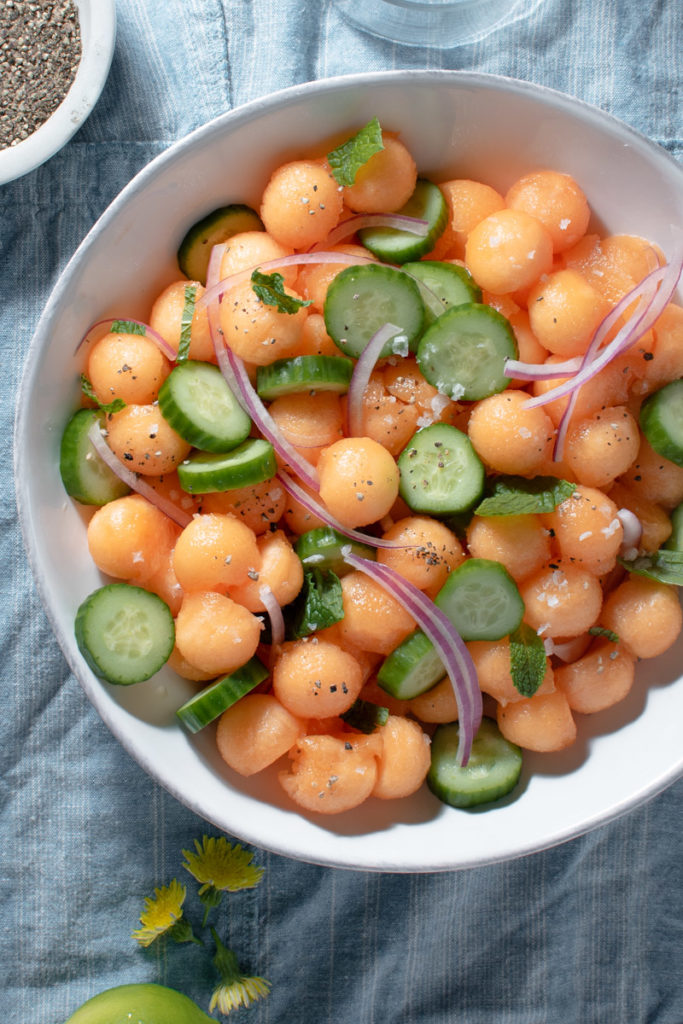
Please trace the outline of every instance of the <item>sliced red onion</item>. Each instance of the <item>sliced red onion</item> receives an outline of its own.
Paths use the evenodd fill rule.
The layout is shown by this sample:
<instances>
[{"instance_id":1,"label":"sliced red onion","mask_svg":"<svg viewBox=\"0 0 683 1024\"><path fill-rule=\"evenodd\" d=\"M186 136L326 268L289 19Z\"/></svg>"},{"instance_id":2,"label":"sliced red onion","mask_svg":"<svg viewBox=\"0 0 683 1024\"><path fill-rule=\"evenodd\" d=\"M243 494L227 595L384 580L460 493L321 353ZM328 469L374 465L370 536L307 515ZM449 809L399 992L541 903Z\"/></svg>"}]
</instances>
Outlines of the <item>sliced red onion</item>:
<instances>
[{"instance_id":1,"label":"sliced red onion","mask_svg":"<svg viewBox=\"0 0 683 1024\"><path fill-rule=\"evenodd\" d=\"M279 646L284 642L285 636L285 623L281 607L270 587L266 585L262 585L259 589L259 596L265 607L270 620L271 632L271 647L275 648Z\"/></svg>"},{"instance_id":2,"label":"sliced red onion","mask_svg":"<svg viewBox=\"0 0 683 1024\"><path fill-rule=\"evenodd\" d=\"M79 342L76 348L76 352L86 343L90 340L90 336L96 329L107 326L109 329L112 324L119 322L131 323L144 329L144 336L153 341L161 351L171 362L175 361L177 354L176 350L167 342L165 338L150 326L144 322L128 317L112 317L98 321L90 326Z\"/></svg>"},{"instance_id":3,"label":"sliced red onion","mask_svg":"<svg viewBox=\"0 0 683 1024\"><path fill-rule=\"evenodd\" d=\"M429 232L429 221L396 213L392 214L375 213L373 214L360 214L349 218L341 223L319 244L321 248L331 247L361 230L365 228L371 228L384 227L408 232L424 238Z\"/></svg>"},{"instance_id":4,"label":"sliced red onion","mask_svg":"<svg viewBox=\"0 0 683 1024\"><path fill-rule=\"evenodd\" d=\"M354 436L361 436L363 432L363 398L373 370L387 341L399 333L402 329L390 323L385 323L372 336L355 364L348 391L347 402L349 435Z\"/></svg>"},{"instance_id":5,"label":"sliced red onion","mask_svg":"<svg viewBox=\"0 0 683 1024\"><path fill-rule=\"evenodd\" d=\"M621 557L630 560L637 557L638 552L643 530L641 521L631 510L624 508L620 508L617 513L617 517L621 523L623 528L623 536L620 551Z\"/></svg>"},{"instance_id":6,"label":"sliced red onion","mask_svg":"<svg viewBox=\"0 0 683 1024\"><path fill-rule=\"evenodd\" d=\"M575 358L552 364L547 362L538 364L526 363L519 360L507 359L503 372L506 377L519 380L536 381L541 381L572 376L580 370L582 362L582 357L573 357Z\"/></svg>"},{"instance_id":7,"label":"sliced red onion","mask_svg":"<svg viewBox=\"0 0 683 1024\"><path fill-rule=\"evenodd\" d=\"M158 508L171 519L183 528L193 519L192 515L179 508L158 492L145 480L125 466L110 448L102 433L99 423L95 419L88 432L88 436L97 454L114 473L134 491L144 497Z\"/></svg>"},{"instance_id":8,"label":"sliced red onion","mask_svg":"<svg viewBox=\"0 0 683 1024\"><path fill-rule=\"evenodd\" d=\"M457 758L459 766L465 766L469 759L473 740L480 725L483 711L482 698L475 667L467 647L452 623L430 598L390 567L369 560L354 554L350 547L342 547L342 554L348 564L365 573L382 586L402 604L435 647L451 682L458 707L459 721L459 742Z\"/></svg>"},{"instance_id":9,"label":"sliced red onion","mask_svg":"<svg viewBox=\"0 0 683 1024\"><path fill-rule=\"evenodd\" d=\"M378 548L395 549L410 546L397 541L374 537L343 525L336 517L332 516L322 503L312 498L285 470L279 469L277 478L288 493L300 503L310 513L344 536L359 543Z\"/></svg>"},{"instance_id":10,"label":"sliced red onion","mask_svg":"<svg viewBox=\"0 0 683 1024\"><path fill-rule=\"evenodd\" d=\"M219 273L225 244L213 247L207 270L207 295L211 292L214 296L207 310L210 333L216 354L219 368L232 392L263 435L271 443L278 454L311 489L317 490L319 486L317 471L294 447L281 432L251 383L243 361L233 353L225 341L219 321L220 294L217 290L216 279Z\"/></svg>"},{"instance_id":11,"label":"sliced red onion","mask_svg":"<svg viewBox=\"0 0 683 1024\"><path fill-rule=\"evenodd\" d=\"M544 642L548 656L553 655L565 663L571 663L579 659L586 651L590 645L592 639L589 634L585 633L577 637L572 638L562 643L557 643L548 637Z\"/></svg>"}]
</instances>

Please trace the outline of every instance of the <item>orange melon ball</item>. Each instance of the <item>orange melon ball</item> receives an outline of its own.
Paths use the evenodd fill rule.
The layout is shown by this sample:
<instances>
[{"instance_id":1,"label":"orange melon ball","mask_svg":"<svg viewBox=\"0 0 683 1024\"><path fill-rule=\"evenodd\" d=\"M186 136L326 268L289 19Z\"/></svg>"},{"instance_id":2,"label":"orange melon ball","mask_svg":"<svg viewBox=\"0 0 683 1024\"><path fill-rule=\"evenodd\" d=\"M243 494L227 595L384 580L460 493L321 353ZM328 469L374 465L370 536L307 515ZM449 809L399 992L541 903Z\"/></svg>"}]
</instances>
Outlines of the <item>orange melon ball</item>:
<instances>
[{"instance_id":1,"label":"orange melon ball","mask_svg":"<svg viewBox=\"0 0 683 1024\"><path fill-rule=\"evenodd\" d=\"M261 217L268 233L281 244L299 250L306 249L325 239L338 222L342 214L343 202L340 187L324 164L313 160L297 160L281 166L273 173L263 193L260 211Z\"/></svg>"},{"instance_id":2,"label":"orange melon ball","mask_svg":"<svg viewBox=\"0 0 683 1024\"><path fill-rule=\"evenodd\" d=\"M322 452L318 464L320 483L320 496L330 513L346 526L351 528L376 522L388 513L398 496L399 482L399 472L394 458L381 444L369 438L355 437L336 441Z\"/></svg>"},{"instance_id":3,"label":"orange melon ball","mask_svg":"<svg viewBox=\"0 0 683 1024\"><path fill-rule=\"evenodd\" d=\"M472 229L466 242L465 255L466 264L476 282L483 288L495 294L504 294L528 288L543 274L548 273L552 267L553 247L551 236L539 221L522 210L504 209L487 216Z\"/></svg>"}]
</instances>

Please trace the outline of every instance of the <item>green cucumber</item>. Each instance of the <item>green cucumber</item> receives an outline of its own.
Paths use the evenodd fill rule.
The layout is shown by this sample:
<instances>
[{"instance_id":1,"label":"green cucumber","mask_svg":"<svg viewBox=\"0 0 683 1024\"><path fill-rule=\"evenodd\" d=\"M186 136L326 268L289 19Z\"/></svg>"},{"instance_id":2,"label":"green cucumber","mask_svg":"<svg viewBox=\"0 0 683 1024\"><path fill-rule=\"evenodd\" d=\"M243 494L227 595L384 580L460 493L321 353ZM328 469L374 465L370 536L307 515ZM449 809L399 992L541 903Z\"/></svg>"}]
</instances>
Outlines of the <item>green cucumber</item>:
<instances>
[{"instance_id":1,"label":"green cucumber","mask_svg":"<svg viewBox=\"0 0 683 1024\"><path fill-rule=\"evenodd\" d=\"M305 567L329 570L340 576L352 571L352 567L346 562L342 553L342 547L350 547L353 553L368 559L375 560L376 554L374 548L349 539L335 530L331 527L323 526L312 530L300 535L295 544L295 550Z\"/></svg>"},{"instance_id":2,"label":"green cucumber","mask_svg":"<svg viewBox=\"0 0 683 1024\"><path fill-rule=\"evenodd\" d=\"M431 746L431 763L426 780L429 788L440 801L457 808L468 808L492 802L510 793L518 783L522 768L522 750L504 738L495 722L488 718L483 718L473 742L471 753L466 766L458 766L457 757L459 738L459 723L451 723L438 726L433 736Z\"/></svg>"},{"instance_id":3,"label":"green cucumber","mask_svg":"<svg viewBox=\"0 0 683 1024\"><path fill-rule=\"evenodd\" d=\"M400 700L409 700L422 694L431 689L445 677L445 670L442 662L432 643L421 630L416 630L403 640L385 659L378 672L377 679L381 688L394 697Z\"/></svg>"},{"instance_id":4,"label":"green cucumber","mask_svg":"<svg viewBox=\"0 0 683 1024\"><path fill-rule=\"evenodd\" d=\"M683 552L683 503L680 503L672 512L670 517L672 526L672 533L666 542L663 546L665 549L679 551Z\"/></svg>"},{"instance_id":5,"label":"green cucumber","mask_svg":"<svg viewBox=\"0 0 683 1024\"><path fill-rule=\"evenodd\" d=\"M449 424L436 423L417 431L397 459L400 476L400 495L411 510L438 517L452 516L466 511L482 498L485 484L485 468L466 434Z\"/></svg>"},{"instance_id":6,"label":"green cucumber","mask_svg":"<svg viewBox=\"0 0 683 1024\"><path fill-rule=\"evenodd\" d=\"M429 383L454 400L477 401L503 390L511 383L504 373L506 360L518 357L518 349L514 333L507 319L495 309L479 302L451 307L440 315L424 332L417 349L417 361L421 371Z\"/></svg>"},{"instance_id":7,"label":"green cucumber","mask_svg":"<svg viewBox=\"0 0 683 1024\"><path fill-rule=\"evenodd\" d=\"M398 269L372 263L348 267L335 276L328 289L324 307L324 316L327 331L342 352L355 358L359 357L372 337L383 325L390 323L399 328L400 333L385 344L380 355L383 359L393 353L406 355L409 349L416 346L424 325L425 309L417 283Z\"/></svg>"},{"instance_id":8,"label":"green cucumber","mask_svg":"<svg viewBox=\"0 0 683 1024\"><path fill-rule=\"evenodd\" d=\"M104 419L100 410L80 409L71 417L61 438L59 468L63 484L70 497L83 504L100 506L128 494L131 489L106 464L96 452L89 437L89 432L93 424Z\"/></svg>"},{"instance_id":9,"label":"green cucumber","mask_svg":"<svg viewBox=\"0 0 683 1024\"><path fill-rule=\"evenodd\" d=\"M164 601L156 595L141 588L125 583L116 583L101 587L86 598L77 611L75 623L75 636L80 651L93 672L99 677L113 684L128 685L140 682L152 676L164 666L174 647L175 633L173 616Z\"/></svg>"},{"instance_id":10,"label":"green cucumber","mask_svg":"<svg viewBox=\"0 0 683 1024\"><path fill-rule=\"evenodd\" d=\"M238 402L218 367L206 362L188 360L176 365L164 382L158 394L159 407L166 421L182 438L195 447L207 452L224 453L233 449L247 439L251 429L251 419Z\"/></svg>"},{"instance_id":11,"label":"green cucumber","mask_svg":"<svg viewBox=\"0 0 683 1024\"><path fill-rule=\"evenodd\" d=\"M267 678L270 672L257 657L252 657L249 661L231 674L223 676L193 696L176 711L176 715L187 729L193 733L198 732L217 718L225 711Z\"/></svg>"},{"instance_id":12,"label":"green cucumber","mask_svg":"<svg viewBox=\"0 0 683 1024\"><path fill-rule=\"evenodd\" d=\"M481 302L482 295L481 290L465 267L450 262L423 260L404 264L402 270L418 281L426 311L426 325L429 325L448 308L465 304Z\"/></svg>"},{"instance_id":13,"label":"green cucumber","mask_svg":"<svg viewBox=\"0 0 683 1024\"><path fill-rule=\"evenodd\" d=\"M188 230L179 247L177 257L180 270L189 279L205 285L209 259L213 246L224 242L236 234L248 231L263 231L264 227L260 218L254 210L244 204L231 204L214 210L197 222Z\"/></svg>"},{"instance_id":14,"label":"green cucumber","mask_svg":"<svg viewBox=\"0 0 683 1024\"><path fill-rule=\"evenodd\" d=\"M193 494L220 492L256 484L273 477L278 470L273 447L268 441L258 438L250 438L227 453L195 452L178 465L178 477L181 487L187 492Z\"/></svg>"},{"instance_id":15,"label":"green cucumber","mask_svg":"<svg viewBox=\"0 0 683 1024\"><path fill-rule=\"evenodd\" d=\"M386 227L370 227L359 230L359 237L362 244L382 261L399 264L418 260L433 249L438 239L445 229L448 221L448 209L445 199L438 186L425 179L418 179L413 195L397 213L403 215L428 221L428 232L423 236L399 229Z\"/></svg>"},{"instance_id":16,"label":"green cucumber","mask_svg":"<svg viewBox=\"0 0 683 1024\"><path fill-rule=\"evenodd\" d=\"M640 413L640 426L650 445L658 454L683 468L683 378L671 382L649 396L643 403Z\"/></svg>"},{"instance_id":17,"label":"green cucumber","mask_svg":"<svg viewBox=\"0 0 683 1024\"><path fill-rule=\"evenodd\" d=\"M296 357L280 359L268 365L258 367L256 388L260 397L267 401L273 400L279 396L312 391L329 391L340 394L347 393L353 369L353 363L350 359L339 356L315 355L305 355Z\"/></svg>"}]
</instances>

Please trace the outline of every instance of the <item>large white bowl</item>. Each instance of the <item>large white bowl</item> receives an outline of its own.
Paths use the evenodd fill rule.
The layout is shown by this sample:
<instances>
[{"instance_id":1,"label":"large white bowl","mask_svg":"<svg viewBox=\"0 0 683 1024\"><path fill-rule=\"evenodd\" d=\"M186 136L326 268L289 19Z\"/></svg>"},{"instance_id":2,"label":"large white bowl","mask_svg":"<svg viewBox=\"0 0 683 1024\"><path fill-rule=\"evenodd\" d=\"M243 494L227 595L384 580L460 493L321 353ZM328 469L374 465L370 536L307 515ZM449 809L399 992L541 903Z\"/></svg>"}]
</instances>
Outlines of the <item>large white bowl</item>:
<instances>
[{"instance_id":1,"label":"large white bowl","mask_svg":"<svg viewBox=\"0 0 683 1024\"><path fill-rule=\"evenodd\" d=\"M86 550L83 513L65 496L58 472L58 448L63 425L79 401L76 343L91 322L108 315L145 318L151 298L176 274L175 251L187 228L210 209L234 200L255 204L272 168L285 157L303 154L337 132L352 132L376 114L385 127L399 131L419 162L421 172L437 180L455 176L485 180L502 190L530 167L551 166L573 174L585 189L600 230L642 234L671 251L671 225L683 220L683 171L663 150L602 112L556 92L504 78L468 73L417 71L358 75L299 86L243 106L194 132L151 163L122 191L83 242L56 285L33 339L18 402L16 430L16 485L22 529L38 587L58 640L83 689L113 733L143 767L185 805L229 834L278 853L322 864L389 871L437 871L486 864L550 847L612 819L662 790L683 773L680 721L683 717L682 643L660 659L640 666L632 695L615 709L581 719L577 744L562 755L526 756L523 781L514 799L478 814L444 807L425 789L406 801L369 801L357 811L334 817L302 817L289 806L272 773L246 781L232 774L218 758L210 727L193 740L174 722L174 710L194 688L168 670L133 688L110 687L94 677L80 656L73 638L74 614L83 597L103 583Z\"/></svg>"}]
</instances>

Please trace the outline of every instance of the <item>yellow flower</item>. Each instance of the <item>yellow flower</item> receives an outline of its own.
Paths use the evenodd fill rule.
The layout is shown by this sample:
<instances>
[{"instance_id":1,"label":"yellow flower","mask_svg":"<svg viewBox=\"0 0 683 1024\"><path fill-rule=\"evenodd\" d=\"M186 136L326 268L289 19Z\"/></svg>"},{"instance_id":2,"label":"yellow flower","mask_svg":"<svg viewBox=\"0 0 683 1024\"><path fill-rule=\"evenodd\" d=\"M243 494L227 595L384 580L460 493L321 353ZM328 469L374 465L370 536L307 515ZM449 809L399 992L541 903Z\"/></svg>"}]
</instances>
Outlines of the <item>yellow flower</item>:
<instances>
[{"instance_id":1,"label":"yellow flower","mask_svg":"<svg viewBox=\"0 0 683 1024\"><path fill-rule=\"evenodd\" d=\"M182 907L186 894L186 888L173 878L169 885L155 888L153 897L144 897L144 909L140 916L141 927L132 933L132 937L143 947L148 947L160 936L173 930L182 917Z\"/></svg>"},{"instance_id":2,"label":"yellow flower","mask_svg":"<svg viewBox=\"0 0 683 1024\"><path fill-rule=\"evenodd\" d=\"M242 974L235 954L224 946L214 928L210 930L216 944L216 953L213 961L221 976L221 984L214 990L209 1007L209 1013L216 1009L225 1014L241 1006L247 1007L257 1000L268 996L271 988L270 982L259 976L246 976Z\"/></svg>"},{"instance_id":3,"label":"yellow flower","mask_svg":"<svg viewBox=\"0 0 683 1024\"><path fill-rule=\"evenodd\" d=\"M251 863L254 855L238 844L232 845L223 837L212 837L202 836L202 842L195 840L196 853L186 850L182 851L188 861L182 865L202 884L199 891L200 897L211 889L231 892L254 887L259 883L264 873L264 869Z\"/></svg>"}]
</instances>

